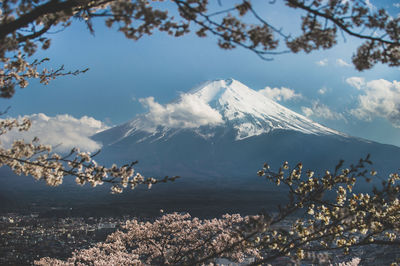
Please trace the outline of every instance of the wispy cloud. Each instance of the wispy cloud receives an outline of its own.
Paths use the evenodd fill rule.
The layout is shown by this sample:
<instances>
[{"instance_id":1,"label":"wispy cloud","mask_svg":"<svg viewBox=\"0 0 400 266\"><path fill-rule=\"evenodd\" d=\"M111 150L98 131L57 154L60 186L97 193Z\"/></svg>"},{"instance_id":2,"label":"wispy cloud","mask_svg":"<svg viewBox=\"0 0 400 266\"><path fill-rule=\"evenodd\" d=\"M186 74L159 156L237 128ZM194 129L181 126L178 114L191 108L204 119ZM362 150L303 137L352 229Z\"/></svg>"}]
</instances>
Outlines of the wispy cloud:
<instances>
[{"instance_id":1,"label":"wispy cloud","mask_svg":"<svg viewBox=\"0 0 400 266\"><path fill-rule=\"evenodd\" d=\"M292 89L284 87L278 88L272 88L268 86L263 89L258 91L258 92L267 97L273 100L278 101L284 101L301 98L303 96L299 93L297 93Z\"/></svg>"},{"instance_id":2,"label":"wispy cloud","mask_svg":"<svg viewBox=\"0 0 400 266\"><path fill-rule=\"evenodd\" d=\"M308 117L317 117L322 118L328 120L342 120L347 121L343 115L343 114L333 111L327 106L323 104L318 101L313 101L311 106L310 107L304 106L300 107L304 115Z\"/></svg>"},{"instance_id":3,"label":"wispy cloud","mask_svg":"<svg viewBox=\"0 0 400 266\"><path fill-rule=\"evenodd\" d=\"M211 107L197 96L190 94L182 94L180 100L180 101L163 105L156 102L153 97L138 99L144 106L148 108L149 112L144 115L148 123L149 128L159 125L172 128L195 128L204 125L215 125L223 123L222 117L219 112Z\"/></svg>"},{"instance_id":4,"label":"wispy cloud","mask_svg":"<svg viewBox=\"0 0 400 266\"><path fill-rule=\"evenodd\" d=\"M323 95L328 92L328 88L327 87L323 87L318 90L318 94Z\"/></svg>"},{"instance_id":5,"label":"wispy cloud","mask_svg":"<svg viewBox=\"0 0 400 266\"><path fill-rule=\"evenodd\" d=\"M85 116L78 119L72 116L67 114L51 117L41 113L29 115L21 117L17 119L28 118L32 121L32 125L29 131L21 132L13 130L4 135L0 136L0 140L3 147L10 147L13 141L19 139L23 139L29 142L35 137L39 137L40 143L56 146L56 151L61 152L65 152L70 150L75 147L85 151L94 151L101 148L102 145L88 138L92 135L108 128L104 123L91 117Z\"/></svg>"},{"instance_id":6,"label":"wispy cloud","mask_svg":"<svg viewBox=\"0 0 400 266\"><path fill-rule=\"evenodd\" d=\"M393 6L397 8L400 8L400 2L396 2L398 3L393 3Z\"/></svg>"},{"instance_id":7,"label":"wispy cloud","mask_svg":"<svg viewBox=\"0 0 400 266\"><path fill-rule=\"evenodd\" d=\"M314 113L313 109L309 108L311 107L302 106L301 109L304 115L308 117L311 117Z\"/></svg>"},{"instance_id":8,"label":"wispy cloud","mask_svg":"<svg viewBox=\"0 0 400 266\"><path fill-rule=\"evenodd\" d=\"M350 111L353 115L360 119L368 121L375 117L382 117L386 119L395 127L400 128L400 82L396 81L391 82L383 79L373 80L364 84L361 88L362 88L363 94L358 96L358 106Z\"/></svg>"},{"instance_id":9,"label":"wispy cloud","mask_svg":"<svg viewBox=\"0 0 400 266\"><path fill-rule=\"evenodd\" d=\"M340 58L336 60L336 65L343 67L349 67L353 66L342 59Z\"/></svg>"},{"instance_id":10,"label":"wispy cloud","mask_svg":"<svg viewBox=\"0 0 400 266\"><path fill-rule=\"evenodd\" d=\"M348 84L357 89L360 90L364 87L365 83L365 79L361 77L357 77L355 76L353 77L347 78L346 81Z\"/></svg>"},{"instance_id":11,"label":"wispy cloud","mask_svg":"<svg viewBox=\"0 0 400 266\"><path fill-rule=\"evenodd\" d=\"M316 64L320 66L324 66L328 65L328 60L329 59L325 58L321 60L316 62Z\"/></svg>"}]
</instances>

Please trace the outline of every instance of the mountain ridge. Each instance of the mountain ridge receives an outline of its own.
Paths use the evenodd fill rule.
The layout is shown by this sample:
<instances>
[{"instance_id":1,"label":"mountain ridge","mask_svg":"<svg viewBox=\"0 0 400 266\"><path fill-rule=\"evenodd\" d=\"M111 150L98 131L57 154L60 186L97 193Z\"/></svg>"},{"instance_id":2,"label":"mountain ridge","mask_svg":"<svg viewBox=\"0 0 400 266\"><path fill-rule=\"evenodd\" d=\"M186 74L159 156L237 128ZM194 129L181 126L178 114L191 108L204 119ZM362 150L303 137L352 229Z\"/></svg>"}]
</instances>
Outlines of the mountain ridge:
<instances>
[{"instance_id":1,"label":"mountain ridge","mask_svg":"<svg viewBox=\"0 0 400 266\"><path fill-rule=\"evenodd\" d=\"M216 79L218 80L207 81L182 94L179 98L164 106L171 106L180 104L189 98L192 101L207 105L221 116L221 122L210 125L201 125L196 127L184 127L174 126L170 127L156 123L152 124L151 118L148 113L136 116L133 120L115 127L113 131L120 130L120 138L114 138L113 142L105 142L104 145L111 145L127 137L140 131L146 131L153 134L161 134L160 140L170 134L175 134L178 129L189 128L194 132L205 138L209 138L213 136L212 132L213 128L220 126L224 127L231 126L237 131L236 140L241 140L250 137L270 132L277 129L290 130L299 131L306 134L338 135L342 137L347 137L347 135L319 124L277 103L256 91L249 88L245 85L238 81L233 79ZM207 126L209 127L209 133L203 131ZM171 117L166 116L167 120Z\"/></svg>"},{"instance_id":2,"label":"mountain ridge","mask_svg":"<svg viewBox=\"0 0 400 266\"><path fill-rule=\"evenodd\" d=\"M349 163L356 163L362 157L371 154L374 163L373 168L385 174L394 169L398 169L400 162L400 148L350 136L321 125L278 104L234 79L208 81L183 94L176 100L165 105L156 104L151 98L148 113L140 115L128 122L94 135L93 140L103 143L103 152L99 155L105 163L114 162L124 164L130 161L139 161L138 170L147 175L163 176L164 174L199 177L252 177L265 161L278 167L286 160L295 166L300 161L308 169L324 171L332 168L342 159ZM213 124L196 123L195 118L205 119L203 112L211 112ZM216 112L221 116L221 120L215 119ZM182 124L176 119L186 119ZM192 105L200 109L190 109Z\"/></svg>"}]
</instances>

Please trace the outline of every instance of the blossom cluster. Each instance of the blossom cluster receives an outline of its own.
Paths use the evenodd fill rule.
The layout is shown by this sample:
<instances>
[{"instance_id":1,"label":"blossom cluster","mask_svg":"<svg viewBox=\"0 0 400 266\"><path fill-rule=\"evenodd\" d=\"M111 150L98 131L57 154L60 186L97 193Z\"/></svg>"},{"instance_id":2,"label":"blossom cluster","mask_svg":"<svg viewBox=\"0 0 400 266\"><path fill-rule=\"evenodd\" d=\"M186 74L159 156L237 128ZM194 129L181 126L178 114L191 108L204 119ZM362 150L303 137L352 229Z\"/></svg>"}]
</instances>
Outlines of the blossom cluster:
<instances>
[{"instance_id":1,"label":"blossom cluster","mask_svg":"<svg viewBox=\"0 0 400 266\"><path fill-rule=\"evenodd\" d=\"M173 22L173 17L168 16L166 11L161 11L150 6L148 1L127 1L123 0L105 1L101 0L91 1L54 1L38 0L17 2L13 1L1 1L0 6L0 97L9 98L14 95L16 85L24 89L29 83L29 79L36 79L45 85L59 76L76 75L86 72L89 68L73 71L64 71L64 66L54 69L39 68L50 58L36 59L29 59L40 49L47 50L51 44L51 35L45 34L52 30L61 31L70 26L75 18L85 22L89 30L93 33L92 19L98 17L107 18L106 25L110 28L114 23L125 24L118 29L128 38L136 40L145 35L149 35L156 28L178 37L187 31L188 23Z\"/></svg>"},{"instance_id":2,"label":"blossom cluster","mask_svg":"<svg viewBox=\"0 0 400 266\"><path fill-rule=\"evenodd\" d=\"M71 258L64 261L48 258L43 258L35 262L36 265L148 265L195 265L200 261L213 264L216 257L224 258L240 262L247 257L260 258L260 251L245 242L242 233L239 229L243 223L248 222L248 217L242 217L238 214L232 215L224 215L221 219L201 220L197 218L193 218L188 214L171 213L163 216L153 222L140 222L136 220L127 221L123 229L108 236L106 241L98 244L94 247L84 250L74 252Z\"/></svg>"},{"instance_id":3,"label":"blossom cluster","mask_svg":"<svg viewBox=\"0 0 400 266\"><path fill-rule=\"evenodd\" d=\"M292 228L288 233L278 233L277 236L279 240L271 246L270 235L263 244L284 254L293 253L293 248L297 248L296 255L299 259L304 258L305 254L311 251L332 250L336 249L343 250L347 255L353 247L372 244L389 245L399 245L397 238L400 233L400 204L399 200L400 192L399 177L397 173L391 174L387 180L383 181L380 189L376 188L370 193L352 193L354 185L362 180L369 181L377 174L373 169L368 176L365 165L371 164L368 155L365 159L361 159L359 164L344 169L342 160L336 167L334 173L327 171L322 177L316 178L313 171L307 171L304 178L302 174L302 163L290 170L286 161L276 174L270 171L268 165L258 172L259 176L264 176L268 180L278 184L284 184L289 190L290 201L282 212L286 214L291 213L296 210L304 210L307 219L298 219L293 223ZM335 199L329 191L337 192Z\"/></svg>"},{"instance_id":4,"label":"blossom cluster","mask_svg":"<svg viewBox=\"0 0 400 266\"><path fill-rule=\"evenodd\" d=\"M231 49L241 47L252 51L262 58L269 60L269 56L289 52L296 53L300 51L310 52L319 49L329 49L337 43L337 33L340 31L364 41L358 49L353 58L353 63L358 70L368 69L379 62L393 66L400 66L399 45L400 19L390 16L385 9L374 10L362 1L344 1L330 0L323 3L319 1L289 0L284 1L287 7L302 10L304 14L301 20L301 33L294 37L275 26L254 7L250 1L243 0L235 5L226 6L215 12L210 12L210 2L205 0L173 0L165 5L160 0L126 0L58 1L37 0L33 1L0 1L0 97L12 98L16 86L23 88L27 86L30 79L36 79L45 84L59 76L80 74L88 69L65 72L63 66L57 69L39 69L40 65L50 59L27 60L37 53L38 49L49 49L51 42L49 32L63 30L77 20L85 23L90 32L94 32L92 20L103 18L107 27L115 27L128 38L136 41L159 30L177 38L194 30L199 37L204 37L210 34L217 36L219 46L223 49ZM284 45L290 50L284 50ZM175 16L168 15L173 12Z\"/></svg>"},{"instance_id":5,"label":"blossom cluster","mask_svg":"<svg viewBox=\"0 0 400 266\"><path fill-rule=\"evenodd\" d=\"M189 265L217 264L219 257L238 262L251 258L254 265L273 263L277 257L290 257L297 261L305 260L311 255L322 251L337 250L349 255L354 247L370 245L396 246L400 245L398 238L400 231L400 187L398 174L391 174L387 180L383 182L381 189L376 189L371 193L352 193L353 187L360 176L367 180L371 178L364 170L366 164L371 163L368 156L349 168L343 168L341 161L333 173L326 171L322 177L316 177L313 171L306 171L304 176L301 163L291 169L286 161L277 172L272 172L267 164L258 173L274 184L287 186L290 199L286 206L281 207L278 213L272 215L265 213L254 216L226 215L219 219L203 220L193 218L188 214L167 214L152 222L127 221L122 231L118 231L110 235L104 243L100 243L92 248L75 252L72 257L64 261L44 257L35 263L38 265L50 264L55 265L100 265L112 262L123 265L152 265L156 264ZM340 265L356 265L361 261L358 257L350 261ZM371 176L376 176L376 172L371 170ZM336 197L332 195L329 191L336 192ZM300 218L293 220L293 214ZM283 220L286 225L282 225Z\"/></svg>"}]
</instances>

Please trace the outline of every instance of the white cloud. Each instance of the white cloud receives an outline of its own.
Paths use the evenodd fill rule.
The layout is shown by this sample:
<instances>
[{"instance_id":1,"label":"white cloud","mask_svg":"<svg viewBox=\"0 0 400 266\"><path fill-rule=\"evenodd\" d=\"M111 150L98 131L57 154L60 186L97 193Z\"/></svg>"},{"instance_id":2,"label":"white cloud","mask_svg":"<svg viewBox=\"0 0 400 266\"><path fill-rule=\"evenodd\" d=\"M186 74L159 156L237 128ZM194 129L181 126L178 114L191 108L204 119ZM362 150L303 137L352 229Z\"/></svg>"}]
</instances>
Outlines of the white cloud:
<instances>
[{"instance_id":1,"label":"white cloud","mask_svg":"<svg viewBox=\"0 0 400 266\"><path fill-rule=\"evenodd\" d=\"M221 114L216 110L212 108L197 96L190 94L182 94L180 101L163 105L155 102L154 97L143 98L138 100L150 111L144 115L150 127L153 127L159 125L174 128L194 128L205 125L215 125L223 123Z\"/></svg>"},{"instance_id":2,"label":"white cloud","mask_svg":"<svg viewBox=\"0 0 400 266\"><path fill-rule=\"evenodd\" d=\"M322 66L326 66L328 63L328 59L326 58L324 59L323 59L319 61L316 62L317 65Z\"/></svg>"},{"instance_id":3,"label":"white cloud","mask_svg":"<svg viewBox=\"0 0 400 266\"><path fill-rule=\"evenodd\" d=\"M318 94L323 95L328 91L328 88L324 87L322 87L322 88L318 90Z\"/></svg>"},{"instance_id":4,"label":"white cloud","mask_svg":"<svg viewBox=\"0 0 400 266\"><path fill-rule=\"evenodd\" d=\"M312 116L321 118L329 120L342 120L346 121L345 117L340 113L333 111L327 106L323 104L322 104L318 101L313 101L312 105L313 106L309 107L302 106L301 109L305 116L310 117Z\"/></svg>"},{"instance_id":5,"label":"white cloud","mask_svg":"<svg viewBox=\"0 0 400 266\"><path fill-rule=\"evenodd\" d=\"M357 89L360 90L364 87L365 83L365 79L361 77L349 77L351 78L347 78L346 81L348 84Z\"/></svg>"},{"instance_id":6,"label":"white cloud","mask_svg":"<svg viewBox=\"0 0 400 266\"><path fill-rule=\"evenodd\" d=\"M305 116L309 117L313 115L314 113L312 109L308 107L302 106L301 108L302 112L306 115Z\"/></svg>"},{"instance_id":7,"label":"white cloud","mask_svg":"<svg viewBox=\"0 0 400 266\"><path fill-rule=\"evenodd\" d=\"M351 67L351 64L348 63L342 59L341 60L340 58L336 60L336 64L339 66L344 67Z\"/></svg>"},{"instance_id":8,"label":"white cloud","mask_svg":"<svg viewBox=\"0 0 400 266\"><path fill-rule=\"evenodd\" d=\"M353 115L360 119L364 120L369 121L374 117L382 117L387 119L395 127L400 128L400 82L396 81L391 82L383 79L374 80L367 82L363 88L364 94L358 96L358 106L350 111Z\"/></svg>"},{"instance_id":9,"label":"white cloud","mask_svg":"<svg viewBox=\"0 0 400 266\"><path fill-rule=\"evenodd\" d=\"M50 117L42 113L19 117L17 119L28 118L32 121L32 125L29 131L21 132L13 130L0 137L1 144L5 147L10 147L13 141L19 139L23 139L28 142L32 140L34 137L38 137L41 143L56 146L55 151L60 152L67 152L74 147L80 148L83 151L95 151L101 148L100 144L88 138L92 135L108 128L104 123L91 117L84 116L79 119L73 117L67 114Z\"/></svg>"},{"instance_id":10,"label":"white cloud","mask_svg":"<svg viewBox=\"0 0 400 266\"><path fill-rule=\"evenodd\" d=\"M397 8L400 8L400 2L396 2L398 3L393 3L393 6Z\"/></svg>"},{"instance_id":11,"label":"white cloud","mask_svg":"<svg viewBox=\"0 0 400 266\"><path fill-rule=\"evenodd\" d=\"M302 95L297 93L292 89L286 88L287 87L276 88L272 88L267 86L263 89L258 91L258 92L267 97L273 100L278 101L285 101L302 97Z\"/></svg>"}]
</instances>

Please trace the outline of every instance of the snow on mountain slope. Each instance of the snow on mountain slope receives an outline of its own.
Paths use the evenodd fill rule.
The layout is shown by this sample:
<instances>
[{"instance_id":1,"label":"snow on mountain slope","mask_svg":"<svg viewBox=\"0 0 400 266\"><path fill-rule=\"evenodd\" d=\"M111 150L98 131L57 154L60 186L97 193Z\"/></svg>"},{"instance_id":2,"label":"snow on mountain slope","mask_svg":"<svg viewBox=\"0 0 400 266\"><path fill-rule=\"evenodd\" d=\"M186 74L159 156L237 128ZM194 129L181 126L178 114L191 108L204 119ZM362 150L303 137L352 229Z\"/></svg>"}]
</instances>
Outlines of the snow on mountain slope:
<instances>
[{"instance_id":1,"label":"snow on mountain slope","mask_svg":"<svg viewBox=\"0 0 400 266\"><path fill-rule=\"evenodd\" d=\"M141 102L149 107L149 112L138 116L129 122L113 128L109 130L107 139L104 144L112 144L139 132L148 132L140 141L144 140L150 137L157 140L168 137L183 129L190 129L205 139L214 136L212 129L220 126L232 128L236 131L236 140L240 140L270 132L277 129L297 131L305 134L322 135L335 135L346 136L341 133L316 123L305 117L290 110L234 79L208 81L198 86L187 93L183 93L179 98L169 104L163 105L157 104L151 96Z\"/></svg>"},{"instance_id":2,"label":"snow on mountain slope","mask_svg":"<svg viewBox=\"0 0 400 266\"><path fill-rule=\"evenodd\" d=\"M340 134L340 133L314 122L309 119L286 108L263 95L249 88L237 80L230 79L226 80L219 80L207 82L190 92L209 104L221 113L225 121L229 121L238 131L237 139L242 139L268 132L275 129L282 129L299 131L308 134Z\"/></svg>"},{"instance_id":3,"label":"snow on mountain slope","mask_svg":"<svg viewBox=\"0 0 400 266\"><path fill-rule=\"evenodd\" d=\"M92 139L103 144L103 151L98 159L106 163L124 164L133 160L139 160L139 170L146 175L159 176L167 174L174 174L182 176L199 177L241 178L253 176L258 168L266 162L272 165L278 165L287 160L292 166L300 162L311 169L322 171L332 168L340 159L350 163L355 162L370 153L376 171L387 174L389 169L397 169L399 164L400 148L377 143L345 135L316 123L286 108L235 80L212 80L202 84L170 103L161 105L149 97L145 102L148 106L149 112L138 116L131 121L96 134Z\"/></svg>"}]
</instances>

